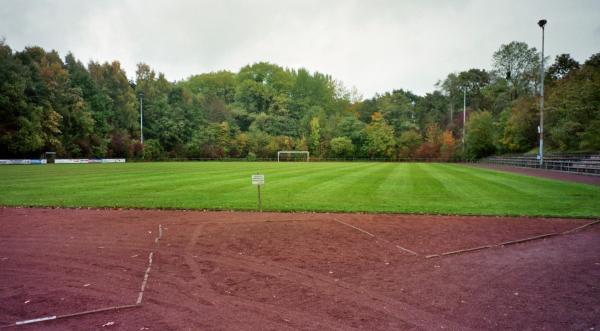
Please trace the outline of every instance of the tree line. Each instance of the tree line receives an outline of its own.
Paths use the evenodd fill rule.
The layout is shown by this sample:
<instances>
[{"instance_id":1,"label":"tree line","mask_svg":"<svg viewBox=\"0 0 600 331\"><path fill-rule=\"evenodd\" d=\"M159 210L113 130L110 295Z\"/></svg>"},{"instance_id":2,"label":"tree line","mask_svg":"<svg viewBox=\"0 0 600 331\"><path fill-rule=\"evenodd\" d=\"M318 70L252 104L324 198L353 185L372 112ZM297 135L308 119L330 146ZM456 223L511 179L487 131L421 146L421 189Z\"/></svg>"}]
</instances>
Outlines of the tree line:
<instances>
[{"instance_id":1,"label":"tree line","mask_svg":"<svg viewBox=\"0 0 600 331\"><path fill-rule=\"evenodd\" d=\"M363 100L355 89L348 88L329 75L304 69L291 69L264 62L247 65L237 72L223 71L199 74L173 83L145 63L138 64L134 77L128 77L118 61L100 63L92 61L85 65L70 53L63 58L55 51L47 51L40 47L27 47L21 51L13 51L4 41L0 41L0 158L40 157L45 151L55 151L59 157L120 157L151 160L174 158L274 158L278 150L308 150L315 158L428 159L452 160L477 158L497 153L519 153L533 151L537 145L539 116L540 53L522 41L501 45L493 55L493 68L469 70L450 74L438 83L435 90L421 97L401 88ZM600 151L600 52L581 65L567 54L558 55L545 72L546 108L545 140L549 149L556 151ZM462 144L463 98L466 94L467 109L465 145ZM140 106L143 110L144 143L140 138Z\"/></svg>"}]
</instances>

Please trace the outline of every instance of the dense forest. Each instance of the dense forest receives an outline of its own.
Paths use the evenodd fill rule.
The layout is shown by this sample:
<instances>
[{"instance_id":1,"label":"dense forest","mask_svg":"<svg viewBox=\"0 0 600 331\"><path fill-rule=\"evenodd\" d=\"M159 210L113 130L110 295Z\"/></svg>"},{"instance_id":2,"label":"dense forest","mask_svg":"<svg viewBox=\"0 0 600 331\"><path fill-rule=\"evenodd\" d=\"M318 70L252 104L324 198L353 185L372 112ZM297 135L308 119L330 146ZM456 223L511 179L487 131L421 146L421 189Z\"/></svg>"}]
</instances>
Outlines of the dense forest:
<instances>
[{"instance_id":1,"label":"dense forest","mask_svg":"<svg viewBox=\"0 0 600 331\"><path fill-rule=\"evenodd\" d=\"M128 77L119 62L82 64L70 52L64 59L55 51L47 51L39 47L27 47L22 51L14 51L0 39L0 158L39 158L45 151L55 151L59 157L120 157L151 160L179 158L245 158L249 159L274 158L278 150L307 150L316 158L422 159L429 158L444 160L471 159L498 153L534 152L537 145L539 116L540 53L522 41L503 45L492 55L493 68L450 73L436 85L435 90L421 97L401 88L363 100L358 93L326 74L300 69L283 68L275 64L261 62L245 66L237 72L221 71L194 75L182 81L171 82L144 63L138 64L134 77ZM600 52L581 64L565 53L547 61L545 76L545 143L550 151L600 151ZM465 148L462 144L463 93L466 97L467 110ZM143 108L143 145L140 138L140 108Z\"/></svg>"}]
</instances>

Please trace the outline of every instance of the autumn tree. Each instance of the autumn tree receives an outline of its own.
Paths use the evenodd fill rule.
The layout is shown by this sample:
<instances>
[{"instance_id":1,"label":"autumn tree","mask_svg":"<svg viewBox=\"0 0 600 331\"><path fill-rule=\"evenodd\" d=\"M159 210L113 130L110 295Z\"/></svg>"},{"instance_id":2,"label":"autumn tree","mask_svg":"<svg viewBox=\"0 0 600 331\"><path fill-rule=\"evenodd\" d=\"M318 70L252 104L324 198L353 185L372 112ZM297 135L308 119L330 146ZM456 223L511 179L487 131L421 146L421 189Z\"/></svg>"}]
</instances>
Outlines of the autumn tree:
<instances>
[{"instance_id":1,"label":"autumn tree","mask_svg":"<svg viewBox=\"0 0 600 331\"><path fill-rule=\"evenodd\" d=\"M495 144L496 140L495 131L493 118L491 113L486 111L473 113L467 124L466 130L467 132L465 140L467 157L472 158L479 158L491 155L497 150Z\"/></svg>"},{"instance_id":2,"label":"autumn tree","mask_svg":"<svg viewBox=\"0 0 600 331\"><path fill-rule=\"evenodd\" d=\"M527 151L535 145L537 138L537 126L539 122L539 105L536 98L529 97L523 97L518 99L513 107L509 111L508 119L505 124L502 137L500 142L507 151L512 152L522 152Z\"/></svg>"},{"instance_id":3,"label":"autumn tree","mask_svg":"<svg viewBox=\"0 0 600 331\"><path fill-rule=\"evenodd\" d=\"M398 154L399 158L414 158L417 150L421 146L422 142L421 135L417 131L413 130L408 130L403 132L400 136L398 140Z\"/></svg>"},{"instance_id":4,"label":"autumn tree","mask_svg":"<svg viewBox=\"0 0 600 331\"><path fill-rule=\"evenodd\" d=\"M365 132L366 140L363 149L366 155L371 158L395 158L395 149L394 128L387 124L381 113L377 112L373 113L371 123L365 127Z\"/></svg>"},{"instance_id":5,"label":"autumn tree","mask_svg":"<svg viewBox=\"0 0 600 331\"><path fill-rule=\"evenodd\" d=\"M456 141L451 131L446 130L441 134L440 141L440 159L443 161L448 161L453 159L455 155L456 151Z\"/></svg>"}]
</instances>

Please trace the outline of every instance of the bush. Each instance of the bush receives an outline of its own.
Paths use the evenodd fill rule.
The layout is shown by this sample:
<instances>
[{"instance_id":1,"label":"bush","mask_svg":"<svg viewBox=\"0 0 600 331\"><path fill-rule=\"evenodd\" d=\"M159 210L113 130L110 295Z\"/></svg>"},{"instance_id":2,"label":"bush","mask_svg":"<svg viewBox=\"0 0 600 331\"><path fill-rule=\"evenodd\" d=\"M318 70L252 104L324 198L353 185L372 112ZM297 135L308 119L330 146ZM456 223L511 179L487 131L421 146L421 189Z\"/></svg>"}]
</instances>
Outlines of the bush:
<instances>
[{"instance_id":1,"label":"bush","mask_svg":"<svg viewBox=\"0 0 600 331\"><path fill-rule=\"evenodd\" d=\"M427 143L424 143L416 150L415 155L416 158L425 159L437 159L439 158L439 154L440 146L436 144L425 142Z\"/></svg>"},{"instance_id":2,"label":"bush","mask_svg":"<svg viewBox=\"0 0 600 331\"><path fill-rule=\"evenodd\" d=\"M399 150L398 154L400 158L411 158L415 157L417 151L422 142L422 138L418 132L413 130L403 131L398 141Z\"/></svg>"},{"instance_id":3,"label":"bush","mask_svg":"<svg viewBox=\"0 0 600 331\"><path fill-rule=\"evenodd\" d=\"M440 160L446 161L453 160L455 156L456 152L456 141L453 136L451 131L447 130L442 133L441 137L440 156Z\"/></svg>"},{"instance_id":4,"label":"bush","mask_svg":"<svg viewBox=\"0 0 600 331\"><path fill-rule=\"evenodd\" d=\"M159 141L155 139L150 139L145 141L144 146L144 159L147 160L159 160L163 158L163 149Z\"/></svg>"},{"instance_id":5,"label":"bush","mask_svg":"<svg viewBox=\"0 0 600 331\"><path fill-rule=\"evenodd\" d=\"M110 157L114 157L129 158L130 156L130 145L131 143L129 134L124 130L114 130L111 135L108 154Z\"/></svg>"},{"instance_id":6,"label":"bush","mask_svg":"<svg viewBox=\"0 0 600 331\"><path fill-rule=\"evenodd\" d=\"M471 117L467 123L466 132L466 137L465 141L466 147L467 157L474 159L485 157L494 154L496 150L494 143L495 139L495 130L492 115L490 112L485 111L472 114Z\"/></svg>"},{"instance_id":7,"label":"bush","mask_svg":"<svg viewBox=\"0 0 600 331\"><path fill-rule=\"evenodd\" d=\"M354 152L354 146L351 139L347 137L336 137L331 140L330 143L331 152L333 156L342 157L351 157Z\"/></svg>"}]
</instances>

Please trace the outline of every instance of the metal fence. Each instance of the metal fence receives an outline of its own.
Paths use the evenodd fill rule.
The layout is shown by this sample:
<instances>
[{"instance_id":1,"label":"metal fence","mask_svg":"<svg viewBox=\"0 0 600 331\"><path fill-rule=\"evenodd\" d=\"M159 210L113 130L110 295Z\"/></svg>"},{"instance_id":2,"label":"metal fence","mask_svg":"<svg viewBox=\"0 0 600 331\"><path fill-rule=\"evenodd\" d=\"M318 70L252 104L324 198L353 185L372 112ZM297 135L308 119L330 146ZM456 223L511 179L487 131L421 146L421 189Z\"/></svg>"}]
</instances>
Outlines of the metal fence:
<instances>
[{"instance_id":1,"label":"metal fence","mask_svg":"<svg viewBox=\"0 0 600 331\"><path fill-rule=\"evenodd\" d=\"M556 155L545 157L544 161L541 165L539 161L535 156L496 156L485 158L480 161L481 163L499 165L503 165L551 170L558 171L596 176L600 176L600 154L596 155L591 155Z\"/></svg>"}]
</instances>

